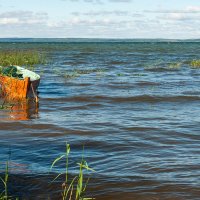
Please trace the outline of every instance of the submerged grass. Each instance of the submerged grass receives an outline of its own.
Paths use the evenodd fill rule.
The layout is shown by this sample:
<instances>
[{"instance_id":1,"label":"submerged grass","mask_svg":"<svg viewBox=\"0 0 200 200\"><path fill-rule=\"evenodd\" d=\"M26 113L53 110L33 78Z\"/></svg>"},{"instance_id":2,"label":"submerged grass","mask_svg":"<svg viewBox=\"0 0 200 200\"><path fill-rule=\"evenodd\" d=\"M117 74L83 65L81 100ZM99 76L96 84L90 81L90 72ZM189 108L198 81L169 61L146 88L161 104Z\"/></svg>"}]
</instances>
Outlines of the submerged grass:
<instances>
[{"instance_id":1,"label":"submerged grass","mask_svg":"<svg viewBox=\"0 0 200 200\"><path fill-rule=\"evenodd\" d=\"M53 69L53 72L59 76L65 79L70 79L80 77L82 75L91 74L93 73L100 74L106 71L100 68L98 69L83 69L85 70L79 69L74 69L67 71L64 72L64 71L57 69Z\"/></svg>"},{"instance_id":2,"label":"submerged grass","mask_svg":"<svg viewBox=\"0 0 200 200\"><path fill-rule=\"evenodd\" d=\"M200 68L200 59L198 60L192 60L190 64L192 67L193 68Z\"/></svg>"},{"instance_id":3,"label":"submerged grass","mask_svg":"<svg viewBox=\"0 0 200 200\"><path fill-rule=\"evenodd\" d=\"M0 105L0 110L5 110L9 108L12 108L13 106L13 104L7 104L9 103L6 104L4 100Z\"/></svg>"},{"instance_id":4,"label":"submerged grass","mask_svg":"<svg viewBox=\"0 0 200 200\"><path fill-rule=\"evenodd\" d=\"M169 65L169 69L180 69L182 64L181 62L173 62L175 63L170 63Z\"/></svg>"},{"instance_id":5,"label":"submerged grass","mask_svg":"<svg viewBox=\"0 0 200 200\"><path fill-rule=\"evenodd\" d=\"M200 59L194 59L192 60L185 60L172 62L168 64L166 64L166 62L162 60L157 60L157 61L153 63L148 63L144 65L146 66L143 66L147 69L151 69L164 68L167 66L168 69L174 70L178 70L182 68L183 67L193 68L196 69L200 69Z\"/></svg>"}]
</instances>

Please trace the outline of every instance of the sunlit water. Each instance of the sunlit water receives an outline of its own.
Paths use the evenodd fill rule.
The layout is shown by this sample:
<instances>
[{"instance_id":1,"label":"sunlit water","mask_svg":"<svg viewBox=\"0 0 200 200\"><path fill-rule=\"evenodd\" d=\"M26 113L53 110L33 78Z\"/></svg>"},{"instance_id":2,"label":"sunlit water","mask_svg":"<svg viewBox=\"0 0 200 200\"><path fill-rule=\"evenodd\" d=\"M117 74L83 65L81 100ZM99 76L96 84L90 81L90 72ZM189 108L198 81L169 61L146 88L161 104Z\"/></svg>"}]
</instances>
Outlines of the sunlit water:
<instances>
[{"instance_id":1,"label":"sunlit water","mask_svg":"<svg viewBox=\"0 0 200 200\"><path fill-rule=\"evenodd\" d=\"M48 184L53 178L49 173L52 161L65 152L65 141L71 145L70 166L71 174L74 175L77 171L76 163L81 159L83 146L85 147L84 156L90 166L96 170L88 187L88 196L98 199L105 199L172 200L196 200L200 198L200 69L193 69L189 63L194 59L200 59L200 43L168 42L104 41L89 41L84 42L67 40L56 42L50 40L44 43L14 42L0 43L0 49L36 49L46 53L49 64L37 66L36 70L41 76L39 109L33 103L26 105L21 104L12 108L0 110L0 147L1 171L3 171L5 161L10 160L11 173L10 193L25 199L60 199L59 189L61 188L62 178L55 184L49 186ZM63 165L57 168L57 172L63 171Z\"/></svg>"}]
</instances>

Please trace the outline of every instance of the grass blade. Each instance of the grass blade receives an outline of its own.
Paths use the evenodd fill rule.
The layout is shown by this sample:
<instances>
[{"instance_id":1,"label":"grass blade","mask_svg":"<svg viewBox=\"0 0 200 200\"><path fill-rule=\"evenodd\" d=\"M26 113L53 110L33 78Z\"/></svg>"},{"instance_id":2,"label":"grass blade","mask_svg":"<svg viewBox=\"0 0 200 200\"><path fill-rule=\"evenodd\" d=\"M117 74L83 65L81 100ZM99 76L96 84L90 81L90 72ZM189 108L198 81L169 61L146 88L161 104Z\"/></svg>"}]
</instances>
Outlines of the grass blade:
<instances>
[{"instance_id":1,"label":"grass blade","mask_svg":"<svg viewBox=\"0 0 200 200\"><path fill-rule=\"evenodd\" d=\"M51 166L50 170L52 170L53 166L60 160L64 157L65 157L65 155L61 155L61 156L54 160Z\"/></svg>"}]
</instances>

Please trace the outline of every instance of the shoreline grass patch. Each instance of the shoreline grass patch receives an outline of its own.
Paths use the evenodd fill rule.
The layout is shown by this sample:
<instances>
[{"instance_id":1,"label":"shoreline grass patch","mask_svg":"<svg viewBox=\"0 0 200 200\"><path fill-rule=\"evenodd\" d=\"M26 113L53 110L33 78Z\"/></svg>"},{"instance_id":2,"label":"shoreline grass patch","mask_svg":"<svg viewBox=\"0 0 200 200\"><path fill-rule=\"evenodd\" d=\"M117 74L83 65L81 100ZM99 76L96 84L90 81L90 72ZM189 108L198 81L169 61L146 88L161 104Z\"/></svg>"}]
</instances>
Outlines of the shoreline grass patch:
<instances>
[{"instance_id":1,"label":"shoreline grass patch","mask_svg":"<svg viewBox=\"0 0 200 200\"><path fill-rule=\"evenodd\" d=\"M11 50L9 51L7 50L3 51L0 51L0 66L4 66L2 67L16 65L20 66L31 67L34 65L39 64L45 64L46 62L46 57L44 54L34 50L20 50L22 51Z\"/></svg>"}]
</instances>

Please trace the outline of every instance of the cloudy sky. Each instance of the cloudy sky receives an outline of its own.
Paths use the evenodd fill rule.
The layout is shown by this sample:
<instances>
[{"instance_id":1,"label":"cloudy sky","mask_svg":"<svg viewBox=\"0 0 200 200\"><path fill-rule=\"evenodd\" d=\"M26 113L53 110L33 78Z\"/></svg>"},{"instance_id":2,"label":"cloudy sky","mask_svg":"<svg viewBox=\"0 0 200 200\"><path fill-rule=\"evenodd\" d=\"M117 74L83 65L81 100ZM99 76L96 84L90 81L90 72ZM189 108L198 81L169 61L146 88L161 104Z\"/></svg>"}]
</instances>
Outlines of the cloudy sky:
<instances>
[{"instance_id":1,"label":"cloudy sky","mask_svg":"<svg viewBox=\"0 0 200 200\"><path fill-rule=\"evenodd\" d=\"M200 0L0 0L0 38L13 37L56 38L167 38L173 39L200 38Z\"/></svg>"}]
</instances>

